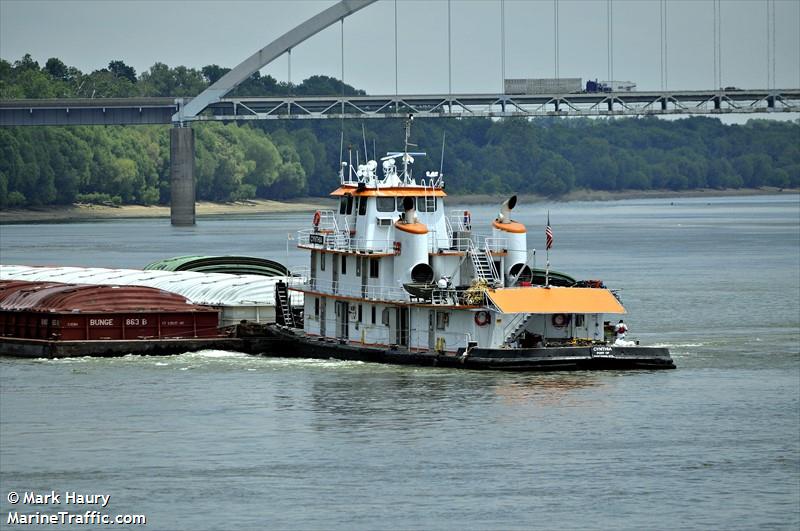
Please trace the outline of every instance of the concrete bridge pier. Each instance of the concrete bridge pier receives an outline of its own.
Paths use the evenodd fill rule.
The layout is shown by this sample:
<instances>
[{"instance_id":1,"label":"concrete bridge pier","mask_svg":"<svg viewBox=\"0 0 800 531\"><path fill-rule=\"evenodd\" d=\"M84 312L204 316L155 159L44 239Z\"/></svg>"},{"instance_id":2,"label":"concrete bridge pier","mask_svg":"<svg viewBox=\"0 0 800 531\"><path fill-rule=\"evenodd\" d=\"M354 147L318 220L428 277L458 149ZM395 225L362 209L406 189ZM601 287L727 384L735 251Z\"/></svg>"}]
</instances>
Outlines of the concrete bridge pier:
<instances>
[{"instance_id":1,"label":"concrete bridge pier","mask_svg":"<svg viewBox=\"0 0 800 531\"><path fill-rule=\"evenodd\" d=\"M196 198L195 185L195 141L194 130L190 127L183 127L175 126L170 131L171 207L171 225L176 226L195 226L195 202Z\"/></svg>"}]
</instances>

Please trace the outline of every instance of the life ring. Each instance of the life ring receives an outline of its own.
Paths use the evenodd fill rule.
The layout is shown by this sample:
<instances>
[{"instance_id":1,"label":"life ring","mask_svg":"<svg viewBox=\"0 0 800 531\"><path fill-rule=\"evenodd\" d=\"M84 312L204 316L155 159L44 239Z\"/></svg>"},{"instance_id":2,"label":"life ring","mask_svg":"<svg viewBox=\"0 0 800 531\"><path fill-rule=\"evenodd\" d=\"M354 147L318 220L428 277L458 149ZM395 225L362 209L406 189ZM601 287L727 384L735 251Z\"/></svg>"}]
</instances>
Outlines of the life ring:
<instances>
[{"instance_id":1,"label":"life ring","mask_svg":"<svg viewBox=\"0 0 800 531\"><path fill-rule=\"evenodd\" d=\"M471 215L470 211L466 210L463 213L463 223L465 230L470 231L471 229Z\"/></svg>"},{"instance_id":2,"label":"life ring","mask_svg":"<svg viewBox=\"0 0 800 531\"><path fill-rule=\"evenodd\" d=\"M570 316L562 313L554 314L551 319L553 326L560 328L567 326L570 321Z\"/></svg>"},{"instance_id":3,"label":"life ring","mask_svg":"<svg viewBox=\"0 0 800 531\"><path fill-rule=\"evenodd\" d=\"M321 219L321 215L320 211L316 211L314 214L313 219L313 224L316 228L319 224Z\"/></svg>"},{"instance_id":4,"label":"life ring","mask_svg":"<svg viewBox=\"0 0 800 531\"><path fill-rule=\"evenodd\" d=\"M477 311L474 316L474 320L475 324L482 327L487 325L490 321L490 315L488 311Z\"/></svg>"}]
</instances>

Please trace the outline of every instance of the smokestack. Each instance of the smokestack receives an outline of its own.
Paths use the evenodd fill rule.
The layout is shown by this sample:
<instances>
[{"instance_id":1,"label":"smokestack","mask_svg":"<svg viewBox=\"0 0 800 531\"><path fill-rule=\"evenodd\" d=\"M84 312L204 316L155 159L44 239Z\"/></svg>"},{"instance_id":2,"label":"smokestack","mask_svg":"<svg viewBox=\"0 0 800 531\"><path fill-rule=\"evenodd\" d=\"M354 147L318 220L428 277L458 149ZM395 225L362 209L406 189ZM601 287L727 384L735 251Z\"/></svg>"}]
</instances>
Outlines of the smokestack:
<instances>
[{"instance_id":1,"label":"smokestack","mask_svg":"<svg viewBox=\"0 0 800 531\"><path fill-rule=\"evenodd\" d=\"M411 224L416 222L416 217L414 203L414 199L411 197L405 197L403 201L404 215L404 219L405 223Z\"/></svg>"},{"instance_id":2,"label":"smokestack","mask_svg":"<svg viewBox=\"0 0 800 531\"><path fill-rule=\"evenodd\" d=\"M517 197L518 196L514 195L500 205L500 212L497 219L501 223L508 223L511 221L510 214L511 210L515 207L517 201Z\"/></svg>"}]
</instances>

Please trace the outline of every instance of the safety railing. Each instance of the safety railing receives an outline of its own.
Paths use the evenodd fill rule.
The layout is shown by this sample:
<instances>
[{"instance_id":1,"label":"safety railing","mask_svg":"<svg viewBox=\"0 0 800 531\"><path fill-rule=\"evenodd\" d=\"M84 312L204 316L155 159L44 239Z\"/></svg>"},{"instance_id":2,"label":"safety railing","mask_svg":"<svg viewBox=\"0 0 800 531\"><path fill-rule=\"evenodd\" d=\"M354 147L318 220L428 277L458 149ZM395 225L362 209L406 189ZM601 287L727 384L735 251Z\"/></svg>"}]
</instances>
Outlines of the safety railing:
<instances>
[{"instance_id":1,"label":"safety railing","mask_svg":"<svg viewBox=\"0 0 800 531\"><path fill-rule=\"evenodd\" d=\"M471 215L468 210L451 210L447 218L452 230L459 231L471 231L472 228Z\"/></svg>"},{"instance_id":2,"label":"safety railing","mask_svg":"<svg viewBox=\"0 0 800 531\"><path fill-rule=\"evenodd\" d=\"M396 302L407 302L411 299L409 293L401 287L382 285L363 285L359 283L348 283L326 279L312 278L306 274L304 282L291 286L301 290L307 290L321 293L368 300Z\"/></svg>"},{"instance_id":3,"label":"safety railing","mask_svg":"<svg viewBox=\"0 0 800 531\"><path fill-rule=\"evenodd\" d=\"M351 238L348 231L331 232L312 229L304 229L297 232L296 238L298 247L305 248L349 252L364 253L368 254L373 253L386 254L395 253L394 242L387 239L377 239Z\"/></svg>"},{"instance_id":4,"label":"safety railing","mask_svg":"<svg viewBox=\"0 0 800 531\"><path fill-rule=\"evenodd\" d=\"M508 238L498 237L484 237L484 250L491 252L502 252L508 250Z\"/></svg>"}]
</instances>

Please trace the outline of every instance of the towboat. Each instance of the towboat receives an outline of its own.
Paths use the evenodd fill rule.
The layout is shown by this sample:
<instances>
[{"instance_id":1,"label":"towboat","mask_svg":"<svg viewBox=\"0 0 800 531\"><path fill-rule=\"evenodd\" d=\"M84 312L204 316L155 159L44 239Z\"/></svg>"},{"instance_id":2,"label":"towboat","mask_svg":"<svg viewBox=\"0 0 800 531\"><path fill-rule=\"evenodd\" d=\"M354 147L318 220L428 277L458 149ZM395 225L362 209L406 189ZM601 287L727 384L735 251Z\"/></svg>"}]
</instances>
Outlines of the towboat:
<instances>
[{"instance_id":1,"label":"towboat","mask_svg":"<svg viewBox=\"0 0 800 531\"><path fill-rule=\"evenodd\" d=\"M485 224L487 232L480 233L468 210L445 211L445 181L441 171L428 171L418 181L412 174L412 164L425 153L409 153L411 117L405 123L405 146L402 152L390 152L379 161L369 159L365 164L340 163L340 186L331 194L339 200L338 210L319 210L310 218L310 227L297 232L297 246L310 254L309 267L293 273L305 281L276 288L276 323L269 328L281 347L270 350L281 355L478 369L518 370L675 369L667 348L641 346L635 341L615 341L608 317L627 313L618 298L601 281L578 281L566 274L533 267L534 250L528 248L526 226L510 217L517 201L515 196L501 204L497 217ZM291 308L288 289L303 292L303 308Z\"/></svg>"}]
</instances>

